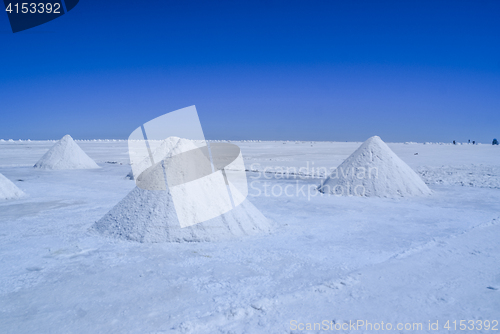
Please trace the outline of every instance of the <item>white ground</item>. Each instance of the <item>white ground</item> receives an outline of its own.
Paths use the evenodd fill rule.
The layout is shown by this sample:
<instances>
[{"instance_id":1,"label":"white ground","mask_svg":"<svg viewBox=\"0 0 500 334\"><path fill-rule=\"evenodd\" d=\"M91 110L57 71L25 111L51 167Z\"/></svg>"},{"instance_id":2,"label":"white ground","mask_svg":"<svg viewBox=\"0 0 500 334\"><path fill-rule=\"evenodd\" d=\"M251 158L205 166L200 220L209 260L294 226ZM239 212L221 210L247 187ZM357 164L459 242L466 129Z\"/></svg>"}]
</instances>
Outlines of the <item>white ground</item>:
<instances>
[{"instance_id":1,"label":"white ground","mask_svg":"<svg viewBox=\"0 0 500 334\"><path fill-rule=\"evenodd\" d=\"M433 191L432 196L412 199L392 199L324 196L308 196L308 188L319 184L320 178L277 178L275 166L296 167L337 167L360 143L263 142L259 143L240 143L248 169L262 171L268 166L267 173L249 172L250 199L262 213L276 222L279 228L272 234L254 236L220 243L144 244L111 239L89 232L90 227L134 188L134 182L124 178L130 170L126 142L77 142L103 169L90 170L42 171L32 167L54 142L0 142L0 171L28 195L24 199L0 201L0 333L313 333L322 331L291 330L290 322L317 323L327 320L340 324L361 319L373 323L423 323L423 331L392 330L393 333L499 333L491 330L449 331L443 328L447 320L495 320L500 321L500 148L489 145L461 145L388 144L397 155L419 173ZM292 196L274 197L269 193L287 185ZM438 331L428 331L429 320L440 325ZM336 332L369 332L363 328Z\"/></svg>"}]
</instances>

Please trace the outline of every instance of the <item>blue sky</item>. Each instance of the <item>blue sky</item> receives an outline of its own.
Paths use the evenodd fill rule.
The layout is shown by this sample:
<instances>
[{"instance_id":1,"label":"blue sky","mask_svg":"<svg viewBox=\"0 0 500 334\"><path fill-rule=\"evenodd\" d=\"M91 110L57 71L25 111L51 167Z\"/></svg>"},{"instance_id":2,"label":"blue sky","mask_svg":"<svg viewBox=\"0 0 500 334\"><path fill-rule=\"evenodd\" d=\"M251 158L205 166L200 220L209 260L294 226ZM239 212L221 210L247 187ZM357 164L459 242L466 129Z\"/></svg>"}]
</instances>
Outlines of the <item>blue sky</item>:
<instances>
[{"instance_id":1,"label":"blue sky","mask_svg":"<svg viewBox=\"0 0 500 334\"><path fill-rule=\"evenodd\" d=\"M136 127L162 114L191 105L196 105L206 137L210 139L317 140L360 141L377 134L387 141L476 141L489 142L500 135L500 1L237 1L98 1L82 0L72 11L53 21L26 31L12 34L6 14L0 15L1 60L0 65L0 139L57 139L68 133L79 139L106 138L126 138Z\"/></svg>"}]
</instances>

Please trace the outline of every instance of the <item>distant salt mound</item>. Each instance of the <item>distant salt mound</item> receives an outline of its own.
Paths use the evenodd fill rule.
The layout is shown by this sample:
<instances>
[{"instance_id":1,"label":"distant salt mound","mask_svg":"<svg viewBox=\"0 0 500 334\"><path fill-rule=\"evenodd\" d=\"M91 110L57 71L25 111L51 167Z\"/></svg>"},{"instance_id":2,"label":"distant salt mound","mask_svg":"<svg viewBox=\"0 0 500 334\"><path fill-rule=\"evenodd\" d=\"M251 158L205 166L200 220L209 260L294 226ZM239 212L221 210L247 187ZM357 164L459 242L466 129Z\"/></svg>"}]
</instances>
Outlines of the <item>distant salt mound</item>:
<instances>
[{"instance_id":1,"label":"distant salt mound","mask_svg":"<svg viewBox=\"0 0 500 334\"><path fill-rule=\"evenodd\" d=\"M120 202L103 217L93 225L92 229L106 236L145 243L172 242L209 242L223 240L265 232L271 232L272 224L252 203L246 200L236 207L222 215L195 225L182 228L178 219L172 196L169 190L147 190L136 187ZM153 160L158 163L167 158L186 151L196 148L195 143L188 140L175 137L171 137L164 141L153 145ZM150 171L147 170L137 178L140 179ZM134 171L143 169L133 165Z\"/></svg>"},{"instance_id":2,"label":"distant salt mound","mask_svg":"<svg viewBox=\"0 0 500 334\"><path fill-rule=\"evenodd\" d=\"M418 175L389 148L377 135L370 138L366 141L333 172L323 183L319 188L320 192L346 196L389 197L399 197L422 196L431 194L431 191Z\"/></svg>"},{"instance_id":3,"label":"distant salt mound","mask_svg":"<svg viewBox=\"0 0 500 334\"><path fill-rule=\"evenodd\" d=\"M132 169L125 177L125 179L130 180L134 180L134 175Z\"/></svg>"},{"instance_id":4,"label":"distant salt mound","mask_svg":"<svg viewBox=\"0 0 500 334\"><path fill-rule=\"evenodd\" d=\"M5 175L0 174L0 200L13 199L17 199L22 197L26 194L17 187L17 186L4 176Z\"/></svg>"},{"instance_id":5,"label":"distant salt mound","mask_svg":"<svg viewBox=\"0 0 500 334\"><path fill-rule=\"evenodd\" d=\"M36 168L53 170L74 169L94 169L99 167L77 144L70 135L66 135L61 139L33 166Z\"/></svg>"}]
</instances>

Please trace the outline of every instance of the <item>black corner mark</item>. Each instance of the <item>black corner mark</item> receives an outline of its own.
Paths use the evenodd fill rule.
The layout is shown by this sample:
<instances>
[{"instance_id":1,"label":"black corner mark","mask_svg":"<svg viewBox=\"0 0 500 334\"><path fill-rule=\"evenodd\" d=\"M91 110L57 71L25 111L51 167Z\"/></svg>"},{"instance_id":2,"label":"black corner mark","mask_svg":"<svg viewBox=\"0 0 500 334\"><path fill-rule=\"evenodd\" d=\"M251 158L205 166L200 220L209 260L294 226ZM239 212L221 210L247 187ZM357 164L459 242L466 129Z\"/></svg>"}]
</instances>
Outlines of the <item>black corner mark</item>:
<instances>
[{"instance_id":1,"label":"black corner mark","mask_svg":"<svg viewBox=\"0 0 500 334\"><path fill-rule=\"evenodd\" d=\"M65 14L64 5L66 5L66 11L69 11L75 7L79 0L10 0L4 0L5 7L11 26L13 33L32 28L50 21Z\"/></svg>"},{"instance_id":2,"label":"black corner mark","mask_svg":"<svg viewBox=\"0 0 500 334\"><path fill-rule=\"evenodd\" d=\"M69 11L72 9L78 4L79 0L62 0L64 1L66 6L66 10Z\"/></svg>"}]
</instances>

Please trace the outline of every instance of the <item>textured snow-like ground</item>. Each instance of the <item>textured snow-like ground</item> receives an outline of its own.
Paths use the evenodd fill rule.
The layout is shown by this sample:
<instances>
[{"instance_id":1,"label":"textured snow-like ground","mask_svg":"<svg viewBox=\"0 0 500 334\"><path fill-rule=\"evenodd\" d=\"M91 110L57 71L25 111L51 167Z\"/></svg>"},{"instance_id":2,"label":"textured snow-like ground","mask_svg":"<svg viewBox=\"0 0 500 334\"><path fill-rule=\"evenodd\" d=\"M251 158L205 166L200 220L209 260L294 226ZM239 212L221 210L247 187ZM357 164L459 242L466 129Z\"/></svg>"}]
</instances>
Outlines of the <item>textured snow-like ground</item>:
<instances>
[{"instance_id":1,"label":"textured snow-like ground","mask_svg":"<svg viewBox=\"0 0 500 334\"><path fill-rule=\"evenodd\" d=\"M434 192L430 197L411 199L391 199L325 196L307 197L307 187L319 184L320 178L277 178L271 173L248 172L252 187L249 198L266 216L276 221L279 227L273 234L255 236L221 243L144 244L108 239L89 232L88 228L134 188L134 182L124 179L129 171L126 142L77 142L102 168L97 170L41 171L30 167L52 146L53 142L0 143L0 171L29 195L18 201L0 201L0 333L301 333L290 329L290 320L306 323L329 321L340 323L364 319L372 322L423 323L426 333L428 321L438 321L442 334L445 320L500 320L500 182L499 178L500 148L489 145L452 145L388 144L393 151L420 174ZM276 166L291 167L317 166L336 167L361 143L262 142L258 143L240 143L248 169L273 171ZM265 182L271 185L305 186L306 196L266 196Z\"/></svg>"}]
</instances>

